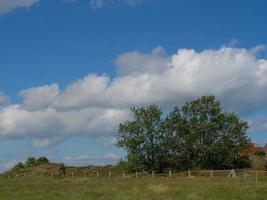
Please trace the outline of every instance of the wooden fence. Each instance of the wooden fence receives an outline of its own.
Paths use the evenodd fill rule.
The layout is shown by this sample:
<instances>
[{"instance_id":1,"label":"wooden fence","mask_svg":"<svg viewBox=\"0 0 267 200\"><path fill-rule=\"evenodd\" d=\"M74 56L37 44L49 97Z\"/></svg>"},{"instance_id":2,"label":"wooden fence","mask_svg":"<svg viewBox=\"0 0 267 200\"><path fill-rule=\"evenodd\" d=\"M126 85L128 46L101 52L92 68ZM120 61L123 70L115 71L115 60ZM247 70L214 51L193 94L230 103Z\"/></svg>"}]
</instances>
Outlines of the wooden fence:
<instances>
[{"instance_id":1,"label":"wooden fence","mask_svg":"<svg viewBox=\"0 0 267 200\"><path fill-rule=\"evenodd\" d=\"M177 172L169 170L169 171L165 173L145 172L137 172L131 173L124 171L119 172L118 170L114 171L110 170L105 172L96 170L92 172L93 171L72 171L68 170L66 174L62 176L58 173L47 173L33 175L29 175L26 173L20 173L14 174L2 175L3 178L12 179L27 177L51 177L55 178L74 179L88 179L97 178L97 179L101 178L114 179L119 178L123 179L138 178L160 178L179 179L186 178L191 179L199 177L206 178L213 178L217 177L226 178L241 178L245 180L252 179L256 182L263 177L267 177L267 171L263 171L246 169L233 169L231 170L190 170L181 172Z\"/></svg>"}]
</instances>

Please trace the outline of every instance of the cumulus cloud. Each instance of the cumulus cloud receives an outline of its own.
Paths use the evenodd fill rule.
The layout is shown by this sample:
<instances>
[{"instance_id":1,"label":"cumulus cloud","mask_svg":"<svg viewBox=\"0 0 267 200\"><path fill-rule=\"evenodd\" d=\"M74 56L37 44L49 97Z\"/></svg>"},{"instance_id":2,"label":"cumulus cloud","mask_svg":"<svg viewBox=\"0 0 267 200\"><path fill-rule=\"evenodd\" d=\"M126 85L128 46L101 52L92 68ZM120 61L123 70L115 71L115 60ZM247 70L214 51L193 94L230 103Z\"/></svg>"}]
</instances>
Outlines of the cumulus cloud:
<instances>
[{"instance_id":1,"label":"cumulus cloud","mask_svg":"<svg viewBox=\"0 0 267 200\"><path fill-rule=\"evenodd\" d=\"M26 109L33 110L43 109L48 107L53 101L57 96L59 93L59 89L57 84L53 84L51 85L47 85L40 87L31 88L24 90L21 91L19 95L22 97L23 97L23 101L21 107Z\"/></svg>"},{"instance_id":2,"label":"cumulus cloud","mask_svg":"<svg viewBox=\"0 0 267 200\"><path fill-rule=\"evenodd\" d=\"M7 13L18 8L28 8L35 4L39 2L39 0L1 0L0 3L0 15L6 14Z\"/></svg>"},{"instance_id":3,"label":"cumulus cloud","mask_svg":"<svg viewBox=\"0 0 267 200\"><path fill-rule=\"evenodd\" d=\"M17 105L4 108L0 113L0 138L19 138L28 137L41 138L40 142L40 146L47 144L56 137L64 137L72 135L86 134L93 136L114 134L116 131L118 123L123 120L128 118L128 111L118 109L94 108L87 108L80 110L74 110L61 112L51 108L43 110L33 111L24 110Z\"/></svg>"},{"instance_id":4,"label":"cumulus cloud","mask_svg":"<svg viewBox=\"0 0 267 200\"><path fill-rule=\"evenodd\" d=\"M89 74L82 79L75 81L63 90L60 91L56 84L27 89L19 92L23 99L21 104L4 106L0 111L0 138L15 138L32 137L36 139L34 146L43 146L51 144L62 138L80 134L99 137L99 143L106 145L113 143L119 123L130 118L129 107L134 106L141 106L156 103L164 108L179 105L188 100L204 95L214 95L221 100L225 107L241 114L254 112L267 106L267 59L258 58L256 53L260 48L247 49L231 47L225 47L198 52L192 49L180 49L174 54L170 56L160 47L147 54L136 52L130 52L120 55L116 61L118 75L113 78L106 75Z\"/></svg>"},{"instance_id":5,"label":"cumulus cloud","mask_svg":"<svg viewBox=\"0 0 267 200\"><path fill-rule=\"evenodd\" d=\"M264 59L258 59L254 50L228 47L224 47L217 50L205 50L201 52L197 52L192 49L179 49L176 54L172 55L168 64L164 64L163 71L159 71L155 73L148 70L145 72L138 74L133 70L128 74L115 80L111 87L116 94L118 90L113 88L118 88L122 85L128 89L127 96L132 96L131 103L142 102L142 103L155 102L164 105L177 103L178 104L188 99L191 99L203 95L211 94L215 95L224 102L227 107L235 111L242 112L248 112L266 105L267 95L265 91L267 87L267 61ZM119 60L127 60L131 63L132 58L128 56L130 53L122 55ZM152 63L156 60L153 58L144 61L144 63ZM141 59L144 55L136 56ZM124 68L125 61L120 67ZM126 68L131 66L129 63ZM143 66L141 64L136 66ZM121 64L121 62L116 63Z\"/></svg>"},{"instance_id":6,"label":"cumulus cloud","mask_svg":"<svg viewBox=\"0 0 267 200\"><path fill-rule=\"evenodd\" d=\"M157 47L150 52L152 53L147 54L143 54L137 51L133 52L129 52L121 55L117 58L116 63L118 67L118 71L119 75L123 75L137 73L135 74L148 73L159 73L165 71L169 68L170 68L171 58L167 56L167 54L163 48L161 47Z\"/></svg>"},{"instance_id":7,"label":"cumulus cloud","mask_svg":"<svg viewBox=\"0 0 267 200\"><path fill-rule=\"evenodd\" d=\"M3 93L0 91L0 109L3 105L4 106L8 105L10 101L8 96L7 96Z\"/></svg>"},{"instance_id":8,"label":"cumulus cloud","mask_svg":"<svg viewBox=\"0 0 267 200\"><path fill-rule=\"evenodd\" d=\"M96 9L105 7L111 5L126 5L133 6L143 2L147 1L149 0L90 0L90 7L94 8Z\"/></svg>"}]
</instances>

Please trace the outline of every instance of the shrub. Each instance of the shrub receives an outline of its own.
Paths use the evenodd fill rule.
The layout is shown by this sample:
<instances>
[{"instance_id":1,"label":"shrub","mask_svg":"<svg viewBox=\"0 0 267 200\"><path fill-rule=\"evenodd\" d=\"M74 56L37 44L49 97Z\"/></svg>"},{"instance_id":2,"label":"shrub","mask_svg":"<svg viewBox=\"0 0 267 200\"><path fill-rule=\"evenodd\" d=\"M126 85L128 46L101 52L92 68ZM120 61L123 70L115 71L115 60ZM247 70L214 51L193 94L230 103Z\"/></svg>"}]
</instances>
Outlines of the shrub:
<instances>
[{"instance_id":1,"label":"shrub","mask_svg":"<svg viewBox=\"0 0 267 200\"><path fill-rule=\"evenodd\" d=\"M248 156L244 156L242 157L241 157L235 160L234 165L235 168L250 168L251 166L251 162L252 162L249 158Z\"/></svg>"},{"instance_id":2,"label":"shrub","mask_svg":"<svg viewBox=\"0 0 267 200\"><path fill-rule=\"evenodd\" d=\"M25 165L25 167L28 167L26 168L36 166L37 164L36 158L32 157L30 157L26 160Z\"/></svg>"},{"instance_id":3,"label":"shrub","mask_svg":"<svg viewBox=\"0 0 267 200\"><path fill-rule=\"evenodd\" d=\"M266 153L263 151L258 151L254 153L256 154L254 155L258 155L257 156L262 158L265 157Z\"/></svg>"},{"instance_id":4,"label":"shrub","mask_svg":"<svg viewBox=\"0 0 267 200\"><path fill-rule=\"evenodd\" d=\"M66 168L64 164L62 163L60 164L59 165L58 170L60 174L60 176L62 176L63 177L66 173Z\"/></svg>"},{"instance_id":5,"label":"shrub","mask_svg":"<svg viewBox=\"0 0 267 200\"><path fill-rule=\"evenodd\" d=\"M41 157L37 159L37 165L41 165L49 163L49 160L45 157Z\"/></svg>"},{"instance_id":6,"label":"shrub","mask_svg":"<svg viewBox=\"0 0 267 200\"><path fill-rule=\"evenodd\" d=\"M12 169L12 171L18 171L25 168L24 164L21 162L17 163Z\"/></svg>"}]
</instances>

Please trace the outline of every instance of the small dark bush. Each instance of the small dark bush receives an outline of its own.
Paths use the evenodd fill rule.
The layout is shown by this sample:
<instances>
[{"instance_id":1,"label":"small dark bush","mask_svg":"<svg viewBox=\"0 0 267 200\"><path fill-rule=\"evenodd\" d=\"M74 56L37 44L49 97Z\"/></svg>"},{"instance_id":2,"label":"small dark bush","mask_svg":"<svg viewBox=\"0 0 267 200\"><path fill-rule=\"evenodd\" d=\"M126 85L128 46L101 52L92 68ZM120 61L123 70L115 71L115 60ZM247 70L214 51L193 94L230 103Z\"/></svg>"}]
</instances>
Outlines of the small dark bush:
<instances>
[{"instance_id":1,"label":"small dark bush","mask_svg":"<svg viewBox=\"0 0 267 200\"><path fill-rule=\"evenodd\" d=\"M267 154L263 151L258 151L254 154L257 155L258 157L262 157L261 158L265 156Z\"/></svg>"},{"instance_id":2,"label":"small dark bush","mask_svg":"<svg viewBox=\"0 0 267 200\"><path fill-rule=\"evenodd\" d=\"M12 171L18 171L25 168L24 164L21 162L17 163L12 169Z\"/></svg>"},{"instance_id":3,"label":"small dark bush","mask_svg":"<svg viewBox=\"0 0 267 200\"><path fill-rule=\"evenodd\" d=\"M66 168L64 164L62 163L60 164L59 165L58 170L60 174L60 176L62 176L63 177L66 173Z\"/></svg>"},{"instance_id":4,"label":"small dark bush","mask_svg":"<svg viewBox=\"0 0 267 200\"><path fill-rule=\"evenodd\" d=\"M37 165L41 165L49 163L49 160L45 157L41 157L37 159Z\"/></svg>"}]
</instances>

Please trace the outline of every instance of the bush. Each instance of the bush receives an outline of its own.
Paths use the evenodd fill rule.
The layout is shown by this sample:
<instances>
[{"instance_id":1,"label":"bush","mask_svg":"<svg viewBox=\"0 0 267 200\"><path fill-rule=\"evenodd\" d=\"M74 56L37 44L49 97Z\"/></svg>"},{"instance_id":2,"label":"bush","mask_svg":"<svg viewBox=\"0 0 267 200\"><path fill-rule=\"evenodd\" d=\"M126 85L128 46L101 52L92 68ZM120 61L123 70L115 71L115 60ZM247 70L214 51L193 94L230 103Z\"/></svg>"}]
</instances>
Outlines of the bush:
<instances>
[{"instance_id":1,"label":"bush","mask_svg":"<svg viewBox=\"0 0 267 200\"><path fill-rule=\"evenodd\" d=\"M265 157L266 153L263 151L258 151L254 153L256 154L254 155L258 155L257 156L262 158Z\"/></svg>"},{"instance_id":2,"label":"bush","mask_svg":"<svg viewBox=\"0 0 267 200\"><path fill-rule=\"evenodd\" d=\"M49 163L49 160L45 157L41 157L37 159L37 163L35 164L40 165L41 165Z\"/></svg>"},{"instance_id":3,"label":"bush","mask_svg":"<svg viewBox=\"0 0 267 200\"><path fill-rule=\"evenodd\" d=\"M64 164L62 163L60 164L59 165L58 170L60 174L60 176L62 176L63 177L66 173L66 168Z\"/></svg>"},{"instance_id":4,"label":"bush","mask_svg":"<svg viewBox=\"0 0 267 200\"><path fill-rule=\"evenodd\" d=\"M26 160L25 167L29 168L27 167L32 167L37 165L37 161L36 158L32 157L30 157Z\"/></svg>"},{"instance_id":5,"label":"bush","mask_svg":"<svg viewBox=\"0 0 267 200\"><path fill-rule=\"evenodd\" d=\"M241 157L235 160L234 164L234 168L250 168L251 166L251 162L252 162L249 158L248 156L243 156L245 157Z\"/></svg>"},{"instance_id":6,"label":"bush","mask_svg":"<svg viewBox=\"0 0 267 200\"><path fill-rule=\"evenodd\" d=\"M12 169L12 171L18 171L25 168L24 164L21 162L17 163Z\"/></svg>"}]
</instances>

